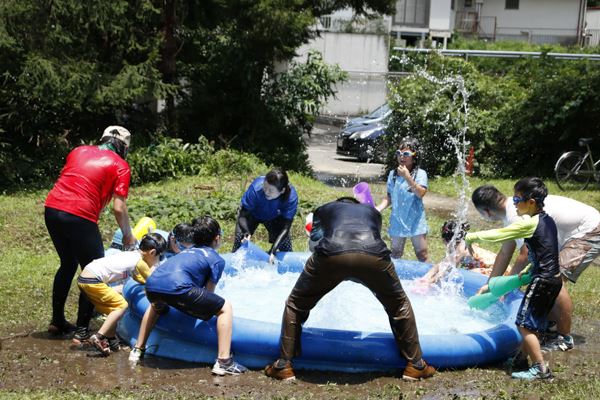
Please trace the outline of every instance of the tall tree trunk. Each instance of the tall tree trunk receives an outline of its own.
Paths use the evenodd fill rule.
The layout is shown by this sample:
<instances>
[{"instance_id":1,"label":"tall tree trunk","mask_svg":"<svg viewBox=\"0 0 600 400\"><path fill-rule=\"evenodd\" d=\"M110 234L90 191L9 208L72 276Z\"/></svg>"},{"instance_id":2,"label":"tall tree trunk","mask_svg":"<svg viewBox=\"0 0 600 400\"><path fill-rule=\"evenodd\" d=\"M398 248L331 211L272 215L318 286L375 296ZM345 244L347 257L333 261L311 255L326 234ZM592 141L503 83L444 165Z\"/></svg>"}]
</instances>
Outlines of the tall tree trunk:
<instances>
[{"instance_id":1,"label":"tall tree trunk","mask_svg":"<svg viewBox=\"0 0 600 400\"><path fill-rule=\"evenodd\" d=\"M164 18L163 34L164 36L164 44L161 50L162 61L161 59L160 69L165 83L174 84L177 78L176 67L177 41L174 34L176 23L176 13L175 0L165 0L163 12ZM169 135L178 136L178 128L175 105L175 96L169 95L166 99L166 107L165 111L167 128Z\"/></svg>"}]
</instances>

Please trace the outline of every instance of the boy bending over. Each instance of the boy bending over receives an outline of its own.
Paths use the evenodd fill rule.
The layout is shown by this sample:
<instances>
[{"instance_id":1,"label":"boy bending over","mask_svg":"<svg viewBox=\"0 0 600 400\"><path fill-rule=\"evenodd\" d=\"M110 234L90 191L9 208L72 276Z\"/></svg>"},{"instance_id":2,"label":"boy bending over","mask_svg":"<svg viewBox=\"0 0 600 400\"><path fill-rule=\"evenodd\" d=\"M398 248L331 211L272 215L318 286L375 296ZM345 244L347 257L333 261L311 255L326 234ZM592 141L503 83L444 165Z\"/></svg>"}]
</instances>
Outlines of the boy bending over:
<instances>
[{"instance_id":1,"label":"boy bending over","mask_svg":"<svg viewBox=\"0 0 600 400\"><path fill-rule=\"evenodd\" d=\"M247 371L245 367L234 361L231 355L231 345L233 314L231 304L213 292L223 272L225 261L215 250L220 246L222 233L218 222L208 215L194 220L192 237L193 247L185 249L167 260L151 275L146 284L146 296L151 304L146 311L141 323L138 339L129 357L130 362L138 362L143 356L147 340L160 315L165 314L171 306L186 314L199 319L208 320L216 315L217 319L216 325L217 329L218 355L211 372L217 375L238 375Z\"/></svg>"}]
</instances>

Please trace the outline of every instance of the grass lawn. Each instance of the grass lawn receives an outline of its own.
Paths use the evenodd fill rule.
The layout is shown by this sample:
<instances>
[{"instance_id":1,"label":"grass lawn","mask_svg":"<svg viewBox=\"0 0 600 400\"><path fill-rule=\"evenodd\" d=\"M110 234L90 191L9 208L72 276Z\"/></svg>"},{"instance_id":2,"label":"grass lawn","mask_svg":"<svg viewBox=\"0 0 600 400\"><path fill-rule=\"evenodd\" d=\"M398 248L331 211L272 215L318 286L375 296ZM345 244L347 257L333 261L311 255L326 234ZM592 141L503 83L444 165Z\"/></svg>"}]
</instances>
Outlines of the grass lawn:
<instances>
[{"instance_id":1,"label":"grass lawn","mask_svg":"<svg viewBox=\"0 0 600 400\"><path fill-rule=\"evenodd\" d=\"M43 203L47 190L41 191L25 191L15 194L0 196L0 296L0 338L28 330L45 331L52 312L50 302L52 281L58 265L58 259L45 228L43 217ZM449 398L556 399L600 398L600 364L598 359L583 354L571 362L559 361L558 384L512 383L508 386L501 372L485 369L445 372L439 375L447 377L419 387L392 386L373 388L367 398L409 398L404 396L432 398L444 398L449 391L456 394ZM222 224L226 236L221 252L230 251L233 240L236 209L240 198L251 177L201 176L169 181L132 188L128 203L133 221L145 215L153 216L161 229L168 230L177 223L207 213L215 216ZM598 267L591 267L576 284L569 287L575 303L574 329L586 335L588 341L600 342L595 338L600 327L600 272ZM317 206L340 196L340 191L326 186L312 179L292 174L290 179L297 189L301 198L299 212L293 226L294 249L300 251L308 249L304 231L304 217ZM136 397L134 392L123 390L99 393L84 393L76 389L68 391L44 391L37 388L30 392L3 392L1 380L11 377L7 365L0 363L0 398L123 398ZM444 250L438 230L447 216L442 213L428 212L428 220L431 231L429 241L431 260L441 260ZM582 192L565 193L559 191L553 183L549 183L551 193L569 196L597 207L600 202L600 191L596 188ZM456 197L449 177L430 180L430 191L451 197ZM117 225L109 211L105 211L99 224L107 247ZM73 318L75 314L77 287L73 285L66 313ZM477 388L475 398L467 392L451 391L452 381L457 385L470 385ZM506 194L511 194L513 181L505 180L490 181ZM319 395L299 393L279 396L276 389L272 393L272 398L318 398ZM268 248L266 232L261 227L253 239L264 248ZM489 228L489 224L478 218L470 222L473 230ZM373 193L378 200L385 192L384 185L373 185ZM405 258L414 259L413 249L407 246ZM471 189L485 182L477 179L471 179ZM389 209L384 214L384 229L389 218ZM193 398L195 393L178 393Z\"/></svg>"}]
</instances>

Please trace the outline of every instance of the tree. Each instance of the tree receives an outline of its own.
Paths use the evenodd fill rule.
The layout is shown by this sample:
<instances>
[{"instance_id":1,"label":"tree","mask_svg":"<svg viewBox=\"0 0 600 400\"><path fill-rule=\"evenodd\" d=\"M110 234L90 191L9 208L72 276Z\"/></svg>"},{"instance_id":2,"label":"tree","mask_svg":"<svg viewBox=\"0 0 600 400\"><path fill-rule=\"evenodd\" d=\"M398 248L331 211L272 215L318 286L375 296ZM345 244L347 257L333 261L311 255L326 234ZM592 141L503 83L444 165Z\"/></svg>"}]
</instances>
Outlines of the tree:
<instances>
[{"instance_id":1,"label":"tree","mask_svg":"<svg viewBox=\"0 0 600 400\"><path fill-rule=\"evenodd\" d=\"M27 178L27 173L42 176L53 175L62 163L56 160L73 144L99 138L99 133L106 125L138 118L146 112L148 100L163 98L174 91L174 86L164 83L157 66L162 38L157 29L160 12L150 0L104 2L97 0L82 2L71 0L38 1L30 0L7 0L0 5L0 66L2 73L2 85L0 89L0 125L5 145L4 159L10 158L10 165L2 164L7 179L17 181ZM156 122L146 127L149 132L155 129Z\"/></svg>"},{"instance_id":2,"label":"tree","mask_svg":"<svg viewBox=\"0 0 600 400\"><path fill-rule=\"evenodd\" d=\"M279 142L294 155L284 159L284 166L299 169L307 167L297 153L304 149L298 145L310 119L308 114L301 126L295 127L296 114L279 114L297 108L277 105L265 95L274 82L284 82L275 66L290 59L300 45L307 42L315 33L311 28L318 17L348 5L360 12L391 12L393 0L330 0L326 1L278 0L120 0L110 1L92 0L84 2L73 0L6 0L0 4L0 66L2 74L0 97L0 165L16 181L27 179L27 175L54 176L62 163L56 160L75 144L96 139L103 126L114 123L124 123L135 132L134 141L139 144L159 133L195 142L201 132L221 146L226 144L268 156L270 143ZM329 88L319 87L311 99L298 97L298 101L321 103ZM331 86L340 75L326 73L312 83ZM165 99L165 111L156 117L150 110L158 99ZM280 158L272 155L267 161L279 164ZM21 150L17 155L10 150L16 148Z\"/></svg>"}]
</instances>

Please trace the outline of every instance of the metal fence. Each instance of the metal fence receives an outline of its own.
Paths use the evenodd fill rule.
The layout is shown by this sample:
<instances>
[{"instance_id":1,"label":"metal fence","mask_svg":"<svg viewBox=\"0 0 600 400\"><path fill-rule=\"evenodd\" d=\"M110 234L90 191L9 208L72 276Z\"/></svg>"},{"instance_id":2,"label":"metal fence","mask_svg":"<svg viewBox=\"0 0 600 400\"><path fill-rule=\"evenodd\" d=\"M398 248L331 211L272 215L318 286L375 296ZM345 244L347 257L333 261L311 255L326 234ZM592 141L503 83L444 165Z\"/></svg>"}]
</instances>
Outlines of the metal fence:
<instances>
[{"instance_id":1,"label":"metal fence","mask_svg":"<svg viewBox=\"0 0 600 400\"><path fill-rule=\"evenodd\" d=\"M479 16L477 12L469 11L457 11L455 19L455 31L465 34L474 36L474 37L494 40L496 36L496 17Z\"/></svg>"},{"instance_id":2,"label":"metal fence","mask_svg":"<svg viewBox=\"0 0 600 400\"><path fill-rule=\"evenodd\" d=\"M446 56L453 56L464 57L467 59L470 57L486 57L509 58L526 58L524 57L538 58L544 56L558 59L577 60L586 59L594 61L600 61L600 54L570 53L552 53L534 52L512 51L475 50L467 50L451 49L437 50L418 48L394 47L392 50L402 52L408 52L429 53L434 51Z\"/></svg>"}]
</instances>

